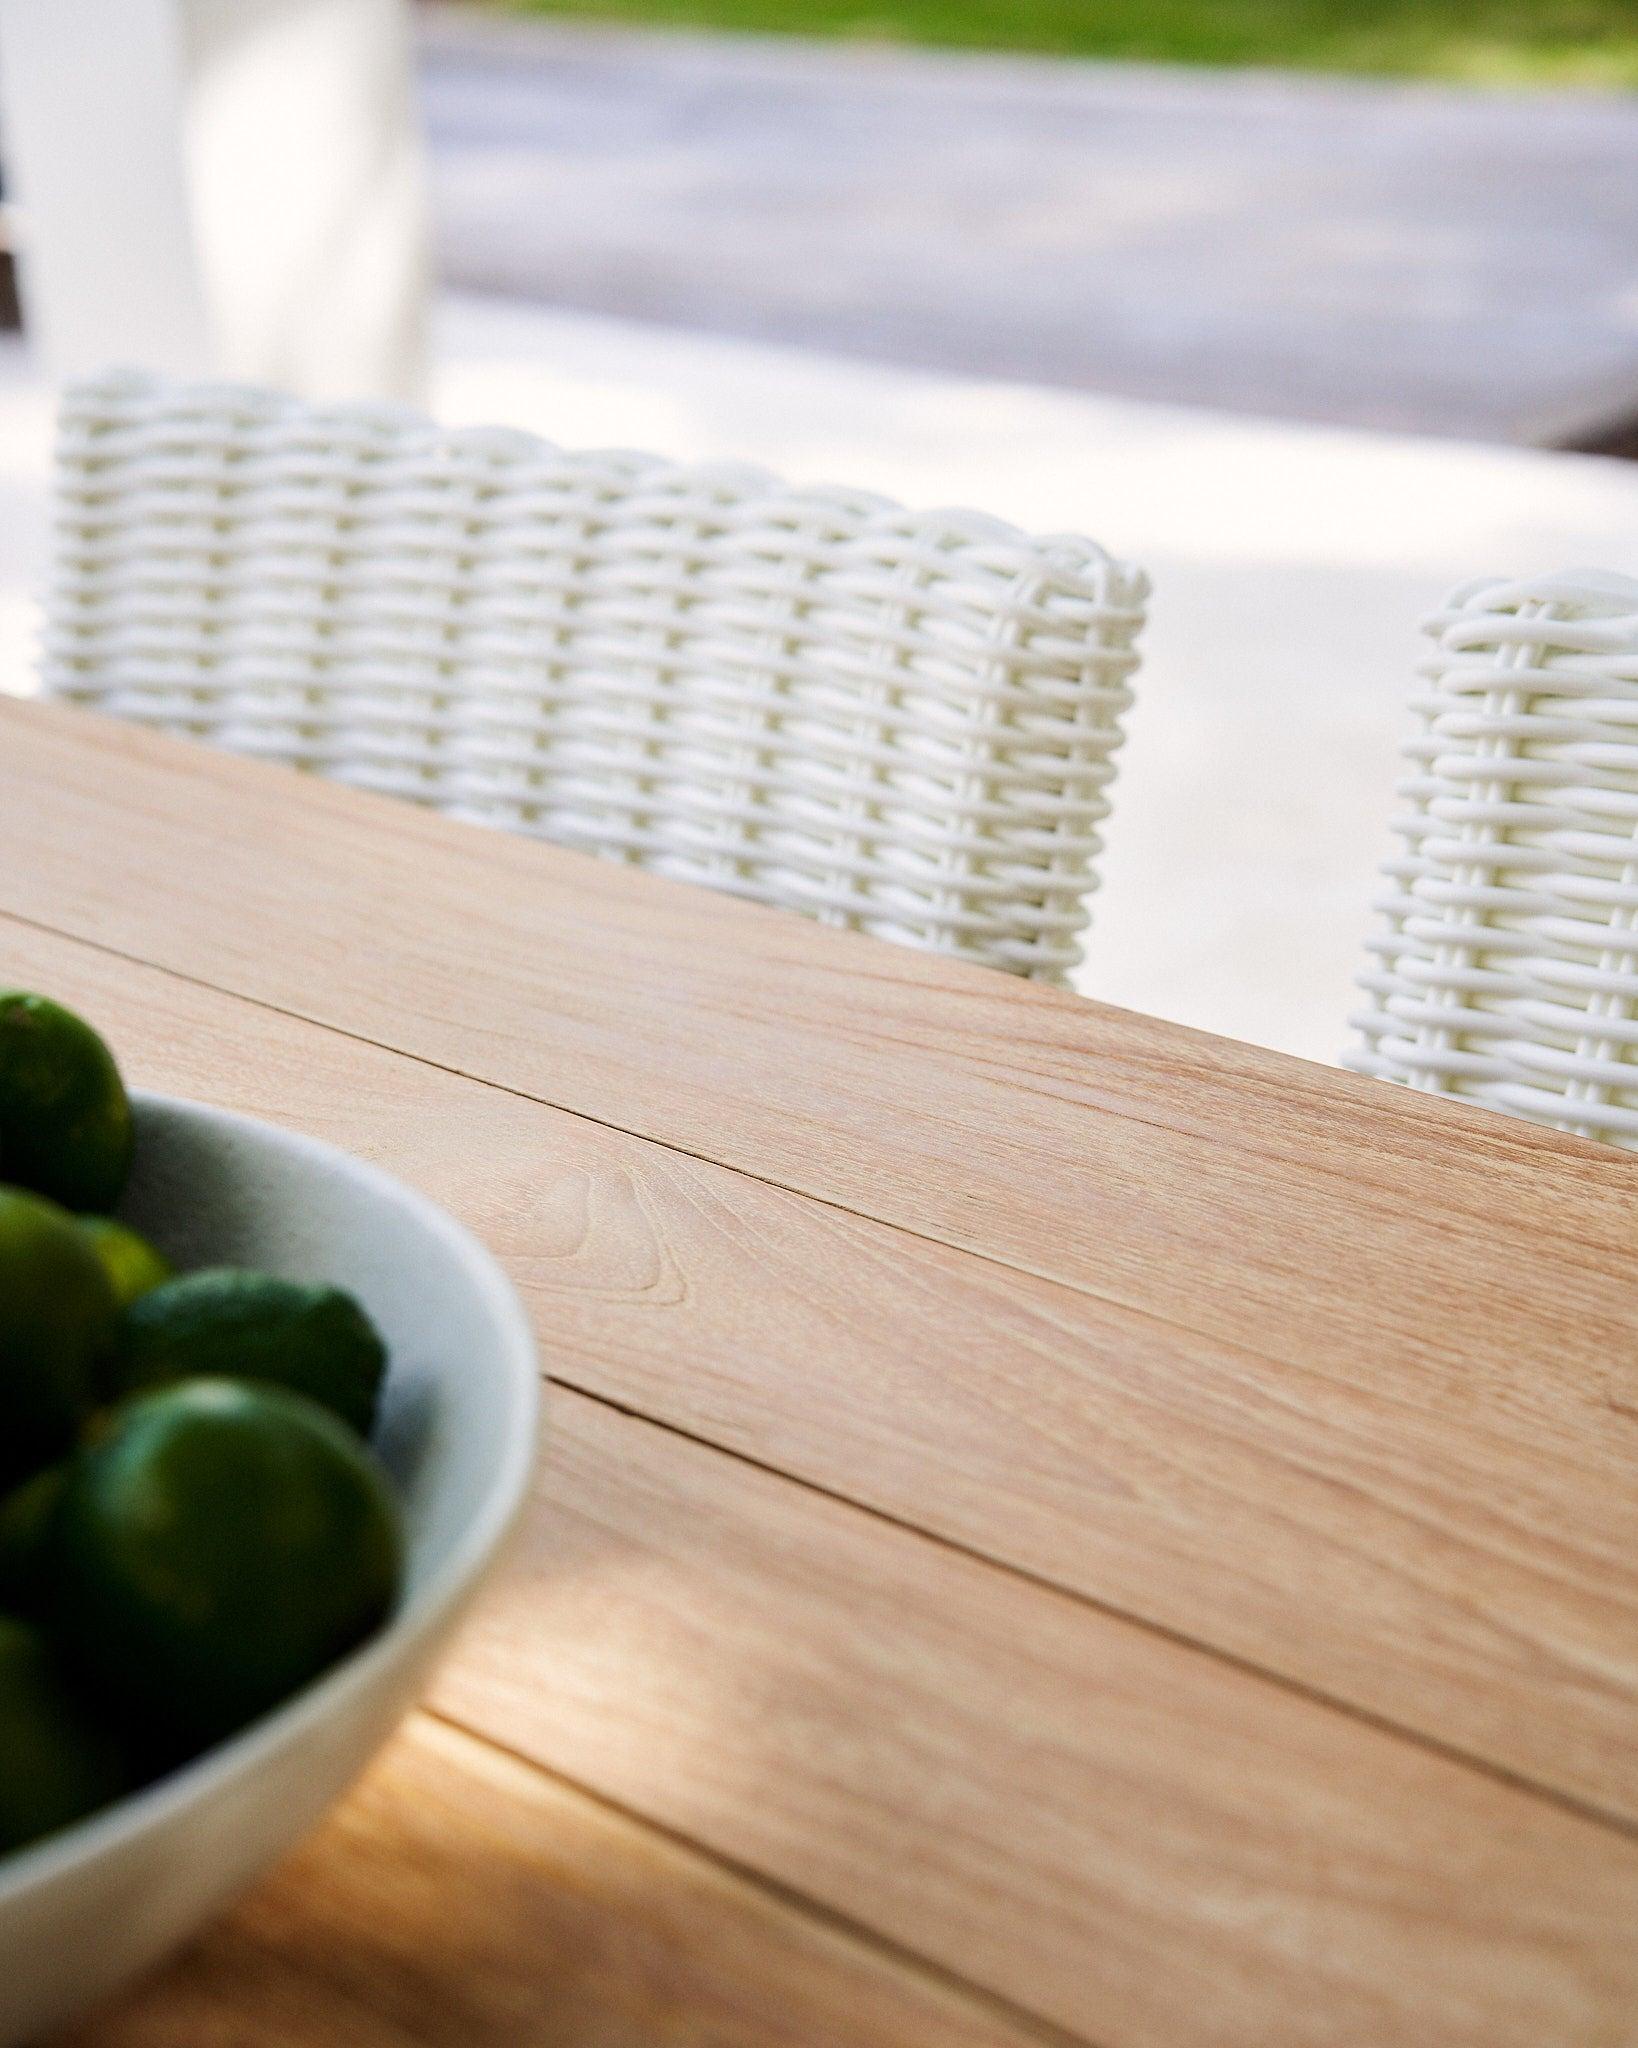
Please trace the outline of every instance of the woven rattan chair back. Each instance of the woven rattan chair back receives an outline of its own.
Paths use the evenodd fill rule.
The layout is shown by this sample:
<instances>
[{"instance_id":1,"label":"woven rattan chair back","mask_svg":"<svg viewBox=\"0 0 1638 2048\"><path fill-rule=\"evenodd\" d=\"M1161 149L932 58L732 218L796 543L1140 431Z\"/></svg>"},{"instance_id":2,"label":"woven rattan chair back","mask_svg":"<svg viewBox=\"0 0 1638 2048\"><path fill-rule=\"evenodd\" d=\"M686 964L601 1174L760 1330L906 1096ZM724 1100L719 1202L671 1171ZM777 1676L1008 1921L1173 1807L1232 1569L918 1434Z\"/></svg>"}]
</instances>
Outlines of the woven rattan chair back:
<instances>
[{"instance_id":1,"label":"woven rattan chair back","mask_svg":"<svg viewBox=\"0 0 1638 2048\"><path fill-rule=\"evenodd\" d=\"M1638 1149L1638 583L1594 571L1524 581L1475 583L1458 590L1426 627L1434 645L1414 707L1418 728L1405 750L1404 810L1394 825L1405 851L1384 865L1383 930L1371 945L1360 1044L1347 1063L1368 1073L1467 1098L1573 1132Z\"/></svg>"},{"instance_id":2,"label":"woven rattan chair back","mask_svg":"<svg viewBox=\"0 0 1638 2048\"><path fill-rule=\"evenodd\" d=\"M394 410L314 408L274 395L222 388L178 388L118 373L67 394L59 434L57 570L47 612L46 690L118 715L879 935L1054 982L1076 964L1142 621L1146 579L1082 539L1035 539L977 514L915 514L861 492L791 489L745 469L688 469L639 454L565 452L518 432L443 430Z\"/></svg>"}]
</instances>

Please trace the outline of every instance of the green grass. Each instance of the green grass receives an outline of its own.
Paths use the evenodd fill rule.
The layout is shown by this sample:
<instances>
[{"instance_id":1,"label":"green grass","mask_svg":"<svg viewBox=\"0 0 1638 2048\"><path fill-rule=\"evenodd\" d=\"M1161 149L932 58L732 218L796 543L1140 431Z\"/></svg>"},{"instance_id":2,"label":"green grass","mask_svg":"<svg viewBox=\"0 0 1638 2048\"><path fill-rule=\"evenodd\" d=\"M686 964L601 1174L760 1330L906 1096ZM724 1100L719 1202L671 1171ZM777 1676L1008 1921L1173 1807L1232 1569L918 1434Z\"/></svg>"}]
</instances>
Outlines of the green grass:
<instances>
[{"instance_id":1,"label":"green grass","mask_svg":"<svg viewBox=\"0 0 1638 2048\"><path fill-rule=\"evenodd\" d=\"M1321 70L1430 77L1478 83L1638 88L1638 0L509 0L524 11L673 27L700 27L1213 65L1271 65Z\"/></svg>"}]
</instances>

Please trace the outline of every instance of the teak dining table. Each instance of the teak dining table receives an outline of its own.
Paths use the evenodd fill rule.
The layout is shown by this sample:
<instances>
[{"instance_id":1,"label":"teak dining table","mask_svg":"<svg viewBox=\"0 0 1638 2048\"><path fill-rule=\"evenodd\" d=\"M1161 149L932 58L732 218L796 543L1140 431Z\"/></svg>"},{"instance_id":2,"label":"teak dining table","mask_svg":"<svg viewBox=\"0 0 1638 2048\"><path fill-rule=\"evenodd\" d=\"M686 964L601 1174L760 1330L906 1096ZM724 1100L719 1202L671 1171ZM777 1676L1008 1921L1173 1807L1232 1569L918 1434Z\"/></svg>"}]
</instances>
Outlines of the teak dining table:
<instances>
[{"instance_id":1,"label":"teak dining table","mask_svg":"<svg viewBox=\"0 0 1638 2048\"><path fill-rule=\"evenodd\" d=\"M1615 1151L71 711L0 705L0 980L50 991L106 1027L134 1081L256 1113L373 1157L450 1207L495 1248L526 1299L551 1387L536 1491L518 1547L422 1710L318 1833L190 1951L72 2034L75 2048L1231 2048L1613 2048L1638 2041L1638 1164Z\"/></svg>"}]
</instances>

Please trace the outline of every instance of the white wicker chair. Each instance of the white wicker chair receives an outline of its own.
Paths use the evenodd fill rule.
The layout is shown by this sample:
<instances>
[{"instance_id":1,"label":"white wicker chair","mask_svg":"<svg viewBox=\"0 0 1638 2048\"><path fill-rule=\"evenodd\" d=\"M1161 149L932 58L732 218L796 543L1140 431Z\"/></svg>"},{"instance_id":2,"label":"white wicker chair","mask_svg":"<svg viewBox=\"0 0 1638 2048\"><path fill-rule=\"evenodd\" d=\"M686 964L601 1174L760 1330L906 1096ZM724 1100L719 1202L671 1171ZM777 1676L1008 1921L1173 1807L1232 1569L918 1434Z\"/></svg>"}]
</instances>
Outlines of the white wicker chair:
<instances>
[{"instance_id":1,"label":"white wicker chair","mask_svg":"<svg viewBox=\"0 0 1638 2048\"><path fill-rule=\"evenodd\" d=\"M1486 581L1461 587L1427 626L1436 650L1422 668L1428 686L1413 700L1420 728L1405 750L1411 773L1399 788L1409 807L1394 825L1406 852L1383 867L1392 891L1378 904L1386 920L1362 985L1371 997L1349 1065L1368 1073L1471 1099L1563 1129L1638 1149L1638 583L1597 572L1574 572L1519 582Z\"/></svg>"},{"instance_id":2,"label":"white wicker chair","mask_svg":"<svg viewBox=\"0 0 1638 2048\"><path fill-rule=\"evenodd\" d=\"M859 492L789 489L748 470L686 469L630 453L571 453L505 430L446 432L398 411L312 408L268 393L169 386L122 372L70 391L60 420L58 568L48 607L44 684L53 695L427 804L460 818L516 829L908 943L1056 982L1076 963L1147 586L1144 577L1081 539L1036 540L977 514L914 514Z\"/></svg>"}]
</instances>

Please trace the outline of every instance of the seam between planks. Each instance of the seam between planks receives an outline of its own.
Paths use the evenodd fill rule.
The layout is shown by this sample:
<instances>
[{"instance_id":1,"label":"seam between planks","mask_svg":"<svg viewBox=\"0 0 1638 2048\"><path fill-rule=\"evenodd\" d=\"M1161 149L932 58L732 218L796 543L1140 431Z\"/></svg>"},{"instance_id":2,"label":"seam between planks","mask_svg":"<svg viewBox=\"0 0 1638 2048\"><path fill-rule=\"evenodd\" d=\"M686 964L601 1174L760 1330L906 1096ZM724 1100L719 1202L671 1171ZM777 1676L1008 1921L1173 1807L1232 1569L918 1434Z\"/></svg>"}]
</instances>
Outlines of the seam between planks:
<instances>
[{"instance_id":1,"label":"seam between planks","mask_svg":"<svg viewBox=\"0 0 1638 2048\"><path fill-rule=\"evenodd\" d=\"M901 1970L931 1982L1039 2040L1042 2048L1104 2048L1089 2036L1070 2031L1007 1998L790 1885L580 1781L443 1708L422 1701L415 1712L560 1787L627 1824L636 1826L800 1917L864 1949Z\"/></svg>"},{"instance_id":2,"label":"seam between planks","mask_svg":"<svg viewBox=\"0 0 1638 2048\"><path fill-rule=\"evenodd\" d=\"M1087 1008L1153 1025L1204 1047L1233 1044L1217 1035L1081 998L1067 990L1014 979L973 963L906 948L891 948L897 973L871 964L883 946L858 934L822 931L826 940L842 940L850 950L848 960L801 952L802 970L848 983L865 979L888 987L917 988L948 1001L993 1000L996 982L1008 983L1008 993L1058 1013ZM230 801L241 776L268 774L270 765L46 701L0 698L0 717L15 710L23 730L45 747L60 749L76 737L97 752L135 758L145 770L174 775L180 763L164 756L191 753L190 772L207 778L218 796ZM426 1066L472 1079L762 1181L1002 1264L1102 1299L1115 1300L1070 1277L1042 1270L1009 1253L990 1251L912 1224L901 1223L792 1181L774 1179L734 1160L724 1160L512 1084L477 1075L432 1055L388 1043L337 1021L286 1007L268 998L244 996L273 1010L422 1061ZM453 852L477 833L518 851L532 844L514 833L486 834L416 806L318 776L279 767L274 771L301 785L299 800L323 819L373 825L388 843L425 853L449 834L445 850ZM1417 1098L1414 1113L1459 1121L1462 1137L1488 1151L1500 1150L1516 1163L1528 1150L1600 1165L1607 1175L1625 1176L1637 1196L1633 1162L1614 1148L1554 1132L1453 1097ZM649 873L640 882L687 898L709 898L718 917L750 920L765 936L787 926L790 946L760 946L758 956L777 968L797 959L791 948L823 929L768 906ZM1001 1067L1000 1078L1024 1093L1064 1102L1141 1129L1155 1129L1208 1157L1220 1149L1211 1134L1125 1108L1110 1109ZM1337 1166L1307 1158L1305 1167L1382 1216L1396 1213L1395 1196ZM1328 1076L1353 1094L1363 1090L1386 1105L1413 1092L1271 1052L1268 1060ZM1605 1279L1608 1266L1583 1258L1575 1238L1554 1238L1564 1261ZM1260 1162L1286 1166L1296 1155L1283 1148L1246 1144L1245 1155ZM612 865L573 850L534 842L531 849L610 870ZM766 1024L770 1014L760 1007L738 1011L723 990L716 997L726 1015ZM0 908L0 913L68 938L81 935L16 909ZM835 1034L857 1048L881 1043L918 1044L879 1033L865 1040L850 1036L844 1016ZM965 1055L977 1077L996 1079L995 1061L976 1051ZM242 991L174 967L170 971L227 995ZM160 965L117 945L90 939L111 953L152 966ZM1466 1220L1494 1225L1494 1218L1465 1204L1459 1212ZM909 969L927 969L933 978L921 984ZM1256 1077L1257 1093L1267 1094L1266 1077ZM630 872L616 867L611 872L630 880ZM1395 1121L1406 1121L1402 1103Z\"/></svg>"},{"instance_id":3,"label":"seam between planks","mask_svg":"<svg viewBox=\"0 0 1638 2048\"><path fill-rule=\"evenodd\" d=\"M864 1207L842 1197L716 1154L496 1077L481 1074L427 1052L374 1037L370 1033L167 962L159 961L107 940L0 905L0 925L9 923L78 945L217 996L239 1002L450 1077L537 1106L681 1159L686 1159L922 1243L1011 1272L1149 1322L1156 1327L1220 1346L1277 1371L1289 1370L1292 1362L1267 1354L1243 1341L1098 1287L1083 1278L1050 1270L1014 1254L962 1241L960 1237ZM1168 1125L1149 1124L1121 1113L1120 1121L1163 1130L1206 1149L1206 1141Z\"/></svg>"},{"instance_id":4,"label":"seam between planks","mask_svg":"<svg viewBox=\"0 0 1638 2048\"><path fill-rule=\"evenodd\" d=\"M1288 1673L1029 1567L997 1556L962 1538L920 1525L904 1515L800 1473L795 1473L682 1425L558 1374L542 1373L546 1385L858 1513L889 1528L1118 1623L1137 1628L1184 1651L1204 1656L1233 1670L1490 1779L1508 1789L1545 1802L1627 1840L1638 1841L1638 1819L1567 1792Z\"/></svg>"}]
</instances>

